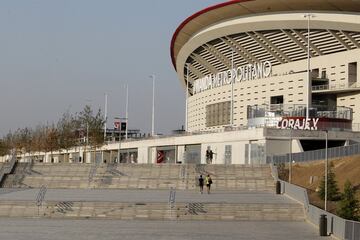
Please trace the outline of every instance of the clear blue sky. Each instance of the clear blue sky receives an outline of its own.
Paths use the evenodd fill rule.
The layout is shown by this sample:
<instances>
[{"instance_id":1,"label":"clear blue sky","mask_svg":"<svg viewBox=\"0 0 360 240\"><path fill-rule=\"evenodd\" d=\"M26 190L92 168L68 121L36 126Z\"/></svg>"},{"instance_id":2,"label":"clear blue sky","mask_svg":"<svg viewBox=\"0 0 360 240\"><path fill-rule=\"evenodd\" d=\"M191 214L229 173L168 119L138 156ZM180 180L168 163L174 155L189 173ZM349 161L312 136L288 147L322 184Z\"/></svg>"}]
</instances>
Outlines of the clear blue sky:
<instances>
[{"instance_id":1,"label":"clear blue sky","mask_svg":"<svg viewBox=\"0 0 360 240\"><path fill-rule=\"evenodd\" d=\"M190 15L208 6L221 2L217 0L143 0L137 1L109 0L0 0L0 7L0 108L1 114L0 137L11 130L27 126L31 127L56 121L65 111L78 112L88 103L94 108L104 108L104 93L108 92L109 124L119 115L124 116L125 110L125 95L124 84L129 84L130 103L129 108L129 127L140 129L144 132L150 132L151 118L152 83L149 74L156 74L156 132L168 133L184 124L184 94L171 63L169 50L171 38L178 25Z\"/></svg>"}]
</instances>

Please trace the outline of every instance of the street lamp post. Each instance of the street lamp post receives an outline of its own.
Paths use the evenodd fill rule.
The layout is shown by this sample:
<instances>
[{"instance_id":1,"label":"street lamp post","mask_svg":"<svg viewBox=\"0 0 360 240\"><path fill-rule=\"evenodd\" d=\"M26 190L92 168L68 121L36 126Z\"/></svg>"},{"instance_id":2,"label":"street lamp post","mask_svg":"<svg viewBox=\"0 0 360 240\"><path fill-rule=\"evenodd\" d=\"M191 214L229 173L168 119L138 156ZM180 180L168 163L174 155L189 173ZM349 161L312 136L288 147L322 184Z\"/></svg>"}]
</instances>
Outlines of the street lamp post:
<instances>
[{"instance_id":1,"label":"street lamp post","mask_svg":"<svg viewBox=\"0 0 360 240\"><path fill-rule=\"evenodd\" d=\"M108 96L106 92L105 95L105 114L104 112L105 116L104 129L104 139L106 142L107 127L107 112L108 108L107 110L108 98L107 98Z\"/></svg>"},{"instance_id":2,"label":"street lamp post","mask_svg":"<svg viewBox=\"0 0 360 240\"><path fill-rule=\"evenodd\" d=\"M155 118L155 76L154 74L150 76L152 79L153 86L152 103L152 122L151 135L154 136L155 134L155 129L154 131L155 122L154 124Z\"/></svg>"},{"instance_id":3,"label":"street lamp post","mask_svg":"<svg viewBox=\"0 0 360 240\"><path fill-rule=\"evenodd\" d=\"M84 164L86 160L87 162L87 153L89 146L89 127L88 118L86 121L86 138L85 153L85 161L83 157L83 159Z\"/></svg>"},{"instance_id":4,"label":"street lamp post","mask_svg":"<svg viewBox=\"0 0 360 240\"><path fill-rule=\"evenodd\" d=\"M128 91L128 84L125 85L126 91L126 116L125 114L126 122L125 137L126 141L128 138L128 98L129 100Z\"/></svg>"},{"instance_id":5,"label":"street lamp post","mask_svg":"<svg viewBox=\"0 0 360 240\"><path fill-rule=\"evenodd\" d=\"M117 158L117 162L120 163L120 158L121 142L121 118L117 117L115 117L115 120L119 120L119 127L118 125L119 133L119 140L118 151ZM115 140L116 142L116 138L115 136Z\"/></svg>"},{"instance_id":6,"label":"street lamp post","mask_svg":"<svg viewBox=\"0 0 360 240\"><path fill-rule=\"evenodd\" d=\"M186 98L185 115L185 131L188 132L188 105L189 89L189 63L187 63L186 66L186 72L187 70L186 75Z\"/></svg>"},{"instance_id":7,"label":"street lamp post","mask_svg":"<svg viewBox=\"0 0 360 240\"><path fill-rule=\"evenodd\" d=\"M307 28L308 32L307 51L307 96L306 115L306 119L310 118L309 117L309 109L311 106L312 101L312 97L311 95L312 93L311 88L312 86L310 74L310 19L316 16L310 13L306 13L305 15L304 13L304 18L307 18Z\"/></svg>"},{"instance_id":8,"label":"street lamp post","mask_svg":"<svg viewBox=\"0 0 360 240\"><path fill-rule=\"evenodd\" d=\"M328 130L325 130L326 137L325 140L325 189L324 206L324 210L327 211L327 205L328 183Z\"/></svg>"},{"instance_id":9,"label":"street lamp post","mask_svg":"<svg viewBox=\"0 0 360 240\"><path fill-rule=\"evenodd\" d=\"M289 178L288 180L290 184L292 181L292 130L290 127L290 136L289 151Z\"/></svg>"}]
</instances>

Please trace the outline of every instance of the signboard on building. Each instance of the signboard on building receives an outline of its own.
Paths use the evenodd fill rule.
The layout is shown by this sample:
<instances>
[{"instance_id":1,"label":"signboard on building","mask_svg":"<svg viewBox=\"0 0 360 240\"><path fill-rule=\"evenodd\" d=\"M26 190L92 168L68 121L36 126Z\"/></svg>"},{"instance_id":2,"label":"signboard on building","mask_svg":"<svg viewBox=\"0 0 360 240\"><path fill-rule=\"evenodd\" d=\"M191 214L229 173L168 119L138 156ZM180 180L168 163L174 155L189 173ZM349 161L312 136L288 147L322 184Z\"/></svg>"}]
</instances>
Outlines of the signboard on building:
<instances>
[{"instance_id":1,"label":"signboard on building","mask_svg":"<svg viewBox=\"0 0 360 240\"><path fill-rule=\"evenodd\" d=\"M277 128L280 129L285 129L304 130L318 130L318 126L319 118L305 118L301 117L303 118L284 118L279 121L277 125Z\"/></svg>"},{"instance_id":2,"label":"signboard on building","mask_svg":"<svg viewBox=\"0 0 360 240\"><path fill-rule=\"evenodd\" d=\"M115 130L119 130L120 128L120 121L115 121L114 124L114 128Z\"/></svg>"},{"instance_id":3,"label":"signboard on building","mask_svg":"<svg viewBox=\"0 0 360 240\"><path fill-rule=\"evenodd\" d=\"M245 65L215 74L210 74L202 78L195 81L194 82L193 94L199 93L207 90L227 85L244 81L260 79L269 77L272 72L272 65L270 61L265 61L258 63Z\"/></svg>"}]
</instances>

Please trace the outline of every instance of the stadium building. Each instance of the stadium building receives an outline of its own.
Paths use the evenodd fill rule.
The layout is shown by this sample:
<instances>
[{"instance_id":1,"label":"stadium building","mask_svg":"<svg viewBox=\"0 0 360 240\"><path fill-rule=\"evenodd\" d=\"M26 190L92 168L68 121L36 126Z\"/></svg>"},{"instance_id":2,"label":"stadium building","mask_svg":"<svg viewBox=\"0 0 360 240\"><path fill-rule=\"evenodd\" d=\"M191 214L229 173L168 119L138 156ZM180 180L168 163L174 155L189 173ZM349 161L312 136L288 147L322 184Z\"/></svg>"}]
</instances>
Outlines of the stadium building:
<instances>
[{"instance_id":1,"label":"stadium building","mask_svg":"<svg viewBox=\"0 0 360 240\"><path fill-rule=\"evenodd\" d=\"M186 133L169 136L155 136L139 139L127 139L108 143L102 147L93 149L86 145L72 150L47 153L39 153L35 161L52 162L109 162L132 163L171 163L260 164L268 162L277 155L286 155L292 160L292 154L330 147L349 145L360 142L360 0L233 0L209 7L190 16L176 29L171 42L171 56L173 64L186 94ZM23 159L34 159L34 154L27 157L24 153Z\"/></svg>"},{"instance_id":2,"label":"stadium building","mask_svg":"<svg viewBox=\"0 0 360 240\"><path fill-rule=\"evenodd\" d=\"M177 28L171 43L171 58L181 83L187 93L186 123L188 132L216 131L229 127L257 127L262 125L275 127L311 130L322 129L357 130L360 120L360 1L345 0L235 0L225 2L199 11L188 18Z\"/></svg>"}]
</instances>

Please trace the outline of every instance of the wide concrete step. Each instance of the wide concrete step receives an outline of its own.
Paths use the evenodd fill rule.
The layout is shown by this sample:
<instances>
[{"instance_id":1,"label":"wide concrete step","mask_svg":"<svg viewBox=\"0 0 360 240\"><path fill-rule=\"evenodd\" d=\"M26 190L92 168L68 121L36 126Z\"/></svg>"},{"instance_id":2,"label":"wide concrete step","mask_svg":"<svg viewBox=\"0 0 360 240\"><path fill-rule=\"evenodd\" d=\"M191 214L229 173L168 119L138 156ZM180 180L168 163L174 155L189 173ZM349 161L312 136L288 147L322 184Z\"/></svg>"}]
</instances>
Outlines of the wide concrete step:
<instances>
[{"instance_id":1,"label":"wide concrete step","mask_svg":"<svg viewBox=\"0 0 360 240\"><path fill-rule=\"evenodd\" d=\"M44 185L50 188L108 188L131 189L167 189L171 187L174 187L178 189L196 189L197 180L195 178L191 179L173 178L143 178L123 177L105 176L101 177L95 176L90 181L89 177L83 177L75 176L71 177L67 176L35 176L31 175L27 176L13 175L9 175L2 187L27 187L38 188ZM269 191L273 191L275 187L274 179L244 179L238 178L236 179L214 179L212 189L217 190L237 190L260 191L264 190Z\"/></svg>"},{"instance_id":2,"label":"wide concrete step","mask_svg":"<svg viewBox=\"0 0 360 240\"><path fill-rule=\"evenodd\" d=\"M180 189L196 189L197 179L200 173L207 174L211 174L213 178L213 182L212 189L217 190L267 191L273 191L275 186L270 173L270 167L266 165L200 165L189 164L187 165L155 164L102 164L98 165L65 163L57 164L23 164L18 164L14 174L9 175L5 180L3 184L4 187L25 187L38 188L44 185L50 188L100 188L123 189L166 189L173 187Z\"/></svg>"},{"instance_id":3,"label":"wide concrete step","mask_svg":"<svg viewBox=\"0 0 360 240\"><path fill-rule=\"evenodd\" d=\"M130 203L106 202L79 202L65 201L61 202L51 201L44 202L38 207L34 202L28 201L0 201L0 217L32 217L55 218L97 218L120 219L174 220L220 220L243 221L301 221L305 220L303 208L300 204L253 204L249 203L245 204L213 203L175 203L172 207L165 203L148 203L144 202Z\"/></svg>"}]
</instances>

